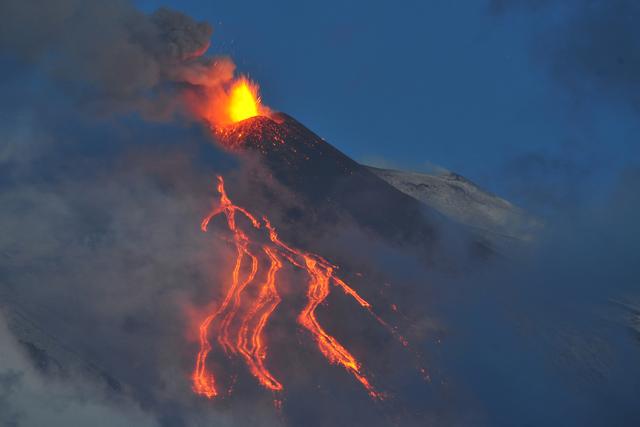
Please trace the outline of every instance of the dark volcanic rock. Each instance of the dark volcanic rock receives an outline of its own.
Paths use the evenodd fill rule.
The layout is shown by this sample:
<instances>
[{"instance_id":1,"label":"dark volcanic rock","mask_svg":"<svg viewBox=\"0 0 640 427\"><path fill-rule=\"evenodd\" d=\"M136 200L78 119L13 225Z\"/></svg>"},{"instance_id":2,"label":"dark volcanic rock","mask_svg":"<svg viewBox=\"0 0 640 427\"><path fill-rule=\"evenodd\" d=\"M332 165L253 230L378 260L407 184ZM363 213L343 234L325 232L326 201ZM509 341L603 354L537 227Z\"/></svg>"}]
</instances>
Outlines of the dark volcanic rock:
<instances>
[{"instance_id":1,"label":"dark volcanic rock","mask_svg":"<svg viewBox=\"0 0 640 427\"><path fill-rule=\"evenodd\" d=\"M379 236L393 245L420 247L427 255L428 259L433 260L435 249L441 239L438 225L446 221L443 217L414 198L402 192L341 152L288 115L277 113L271 117L259 116L242 121L224 131L220 137L224 144L235 149L253 149L261 154L262 162L276 179L298 197L305 208L313 210L313 216L322 222L335 217L336 211L345 213L362 228ZM486 254L491 251L477 241L469 244L469 252ZM310 217L309 212L305 211L305 216Z\"/></svg>"}]
</instances>

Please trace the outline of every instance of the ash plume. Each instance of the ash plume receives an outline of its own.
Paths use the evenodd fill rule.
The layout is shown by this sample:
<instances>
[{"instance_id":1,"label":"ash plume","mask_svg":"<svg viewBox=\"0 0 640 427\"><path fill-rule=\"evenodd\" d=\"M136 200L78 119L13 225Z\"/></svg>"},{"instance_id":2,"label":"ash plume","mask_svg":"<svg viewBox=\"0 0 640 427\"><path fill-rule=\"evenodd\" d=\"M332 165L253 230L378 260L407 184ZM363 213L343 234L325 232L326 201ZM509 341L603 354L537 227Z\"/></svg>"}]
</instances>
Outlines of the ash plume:
<instances>
[{"instance_id":1,"label":"ash plume","mask_svg":"<svg viewBox=\"0 0 640 427\"><path fill-rule=\"evenodd\" d=\"M7 0L0 3L0 14L6 18L0 30L0 48L14 56L35 66L53 76L71 97L99 113L120 112L135 112L149 118L166 119L180 111L180 97L176 96L177 90L192 85L215 85L232 79L235 66L229 58L206 58L202 56L209 47L213 29L208 23L197 21L179 12L162 8L149 15L140 12L128 0L117 0L108 2L75 0L46 1L28 0Z\"/></svg>"}]
</instances>

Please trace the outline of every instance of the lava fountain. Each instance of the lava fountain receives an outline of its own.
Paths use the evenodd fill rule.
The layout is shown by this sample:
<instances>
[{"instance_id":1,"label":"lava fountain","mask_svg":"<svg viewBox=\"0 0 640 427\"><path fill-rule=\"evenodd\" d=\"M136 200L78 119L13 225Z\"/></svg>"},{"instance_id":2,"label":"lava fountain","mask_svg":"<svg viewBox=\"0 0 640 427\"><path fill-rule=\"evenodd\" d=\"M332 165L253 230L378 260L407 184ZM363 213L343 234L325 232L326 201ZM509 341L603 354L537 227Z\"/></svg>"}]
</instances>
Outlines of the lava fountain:
<instances>
[{"instance_id":1,"label":"lava fountain","mask_svg":"<svg viewBox=\"0 0 640 427\"><path fill-rule=\"evenodd\" d=\"M234 82L230 90L229 99L229 105L228 109L229 116L232 122L237 122L259 115L261 108L261 100L258 94L259 88L257 84L244 77L242 77L235 82Z\"/></svg>"},{"instance_id":2,"label":"lava fountain","mask_svg":"<svg viewBox=\"0 0 640 427\"><path fill-rule=\"evenodd\" d=\"M244 120L257 116L269 116L271 110L262 104L259 92L259 85L245 76L241 75L222 84L215 85L211 88L201 87L198 93L189 92L185 93L187 104L194 114L207 122L212 130L217 131Z\"/></svg>"}]
</instances>

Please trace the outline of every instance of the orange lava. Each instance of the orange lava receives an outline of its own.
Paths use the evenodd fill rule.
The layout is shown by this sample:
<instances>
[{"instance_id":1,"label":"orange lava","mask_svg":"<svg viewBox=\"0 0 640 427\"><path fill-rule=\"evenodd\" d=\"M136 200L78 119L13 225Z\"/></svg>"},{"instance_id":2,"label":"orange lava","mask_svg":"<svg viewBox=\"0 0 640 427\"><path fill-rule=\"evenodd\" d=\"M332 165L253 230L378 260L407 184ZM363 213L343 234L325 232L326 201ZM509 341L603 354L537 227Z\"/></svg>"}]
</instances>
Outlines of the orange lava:
<instances>
[{"instance_id":1,"label":"orange lava","mask_svg":"<svg viewBox=\"0 0 640 427\"><path fill-rule=\"evenodd\" d=\"M238 346L251 372L264 387L276 391L282 390L282 386L269 372L264 366L263 362L266 357L266 346L262 336L262 332L267 323L270 316L279 304L281 300L275 284L275 276L282 266L282 264L275 252L268 248L264 248L264 251L270 260L270 265L265 283L261 287L257 302L251 308L248 314L243 320L238 337ZM249 333L250 322L257 316L258 319L252 332Z\"/></svg>"},{"instance_id":2,"label":"orange lava","mask_svg":"<svg viewBox=\"0 0 640 427\"><path fill-rule=\"evenodd\" d=\"M208 370L206 361L212 347L209 337L214 324L218 343L228 356L239 355L244 361L249 371L263 387L274 392L283 391L283 385L265 366L268 352L264 332L269 320L281 301L277 277L285 262L306 272L308 279L306 291L307 302L297 318L298 323L310 333L320 352L330 363L342 366L361 384L373 399L383 399L383 394L377 391L364 373L361 363L334 337L323 328L316 316L316 309L328 298L331 283L340 289L373 315L375 319L403 341L405 340L373 312L371 305L343 280L336 275L337 267L318 255L294 248L281 241L275 228L265 216L261 221L245 209L234 204L226 194L223 177L218 176L219 205L202 220L201 229L206 232L211 219L223 213L236 250L236 257L226 294L218 308L203 320L199 327L200 348L192 376L194 392L212 399L218 395L214 374ZM258 230L266 229L268 236L258 242L252 241L242 227L242 223L248 223L249 229ZM269 264L263 279L255 280L260 273L262 264ZM252 286L256 287L256 292L245 293L246 289ZM240 325L234 329L234 321Z\"/></svg>"},{"instance_id":3,"label":"orange lava","mask_svg":"<svg viewBox=\"0 0 640 427\"><path fill-rule=\"evenodd\" d=\"M233 124L255 116L271 114L269 108L263 105L260 97L258 84L244 76L239 76L219 85L215 86L215 89L205 90L198 96L191 94L186 97L187 103L195 115L201 117L215 130L221 130Z\"/></svg>"},{"instance_id":4,"label":"orange lava","mask_svg":"<svg viewBox=\"0 0 640 427\"><path fill-rule=\"evenodd\" d=\"M237 122L259 115L259 109L261 101L258 95L258 85L243 77L242 77L232 84L229 94L229 116L232 122Z\"/></svg>"}]
</instances>

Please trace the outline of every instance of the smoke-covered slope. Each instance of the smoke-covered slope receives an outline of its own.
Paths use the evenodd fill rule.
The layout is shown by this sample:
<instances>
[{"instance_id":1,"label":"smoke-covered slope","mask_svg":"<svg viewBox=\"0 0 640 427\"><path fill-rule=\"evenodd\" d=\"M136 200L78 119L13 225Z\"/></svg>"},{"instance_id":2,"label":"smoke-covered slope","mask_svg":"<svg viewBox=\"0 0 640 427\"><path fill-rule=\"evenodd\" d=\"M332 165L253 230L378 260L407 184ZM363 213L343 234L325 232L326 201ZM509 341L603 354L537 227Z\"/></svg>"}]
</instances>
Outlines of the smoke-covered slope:
<instances>
[{"instance_id":1,"label":"smoke-covered slope","mask_svg":"<svg viewBox=\"0 0 640 427\"><path fill-rule=\"evenodd\" d=\"M304 216L308 218L319 218L318 225L344 213L364 230L374 233L393 245L412 246L422 249L430 258L437 252L437 256L442 256L442 239L452 239L456 233L467 237L467 253L486 255L492 251L486 244L473 237L465 227L456 226L432 206L422 203L412 194L406 192L374 173L371 169L356 162L322 139L291 117L278 112L270 118L262 116L254 117L238 123L224 132L220 138L226 145L258 152L261 165L304 204ZM448 232L445 237L441 231L448 226Z\"/></svg>"},{"instance_id":2,"label":"smoke-covered slope","mask_svg":"<svg viewBox=\"0 0 640 427\"><path fill-rule=\"evenodd\" d=\"M446 216L456 221L471 227L494 244L502 245L520 242L528 242L535 238L535 234L542 226L541 222L509 202L482 189L472 182L455 173L449 172L430 174L379 168L368 166L369 170L402 192L413 197Z\"/></svg>"}]
</instances>

